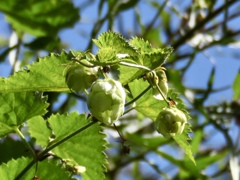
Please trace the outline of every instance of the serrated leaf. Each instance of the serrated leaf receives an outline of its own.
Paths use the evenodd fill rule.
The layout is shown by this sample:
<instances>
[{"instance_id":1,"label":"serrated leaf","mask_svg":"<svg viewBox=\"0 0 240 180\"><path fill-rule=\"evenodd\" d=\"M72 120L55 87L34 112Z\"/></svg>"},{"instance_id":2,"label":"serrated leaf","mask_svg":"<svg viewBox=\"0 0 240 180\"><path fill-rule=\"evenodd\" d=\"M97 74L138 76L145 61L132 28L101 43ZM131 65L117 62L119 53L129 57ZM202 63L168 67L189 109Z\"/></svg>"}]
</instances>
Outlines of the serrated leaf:
<instances>
[{"instance_id":1,"label":"serrated leaf","mask_svg":"<svg viewBox=\"0 0 240 180\"><path fill-rule=\"evenodd\" d=\"M164 101L155 99L153 96L152 90L150 90L144 94L141 98L136 101L136 106L133 108L135 109L139 112L150 118L155 121L161 109L166 106L166 103ZM140 80L136 80L128 84L131 92L134 98L135 97L139 95L139 94L143 92L143 90L147 88L149 85L147 81Z\"/></svg>"},{"instance_id":2,"label":"serrated leaf","mask_svg":"<svg viewBox=\"0 0 240 180\"><path fill-rule=\"evenodd\" d=\"M82 121L86 118L86 115L84 114L79 115L77 112L72 112L71 114L67 115L59 115L61 114L52 115L48 120L49 124L55 135L54 141L57 141L67 136L78 129L84 125Z\"/></svg>"},{"instance_id":3,"label":"serrated leaf","mask_svg":"<svg viewBox=\"0 0 240 180\"><path fill-rule=\"evenodd\" d=\"M31 118L27 123L29 130L30 136L36 139L36 143L39 145L43 148L47 146L50 140L50 137L52 133L51 129L49 129L47 125L47 121L45 120L40 116L38 116Z\"/></svg>"},{"instance_id":4,"label":"serrated leaf","mask_svg":"<svg viewBox=\"0 0 240 180\"><path fill-rule=\"evenodd\" d=\"M0 94L0 102L1 106L0 113L0 137L5 135L10 132L14 131L14 127L21 125L22 123L35 116L42 115L46 113L46 107L47 109L48 105L46 102L46 97L39 96L39 94L35 94L31 92L24 92L20 93L6 93Z\"/></svg>"},{"instance_id":5,"label":"serrated leaf","mask_svg":"<svg viewBox=\"0 0 240 180\"><path fill-rule=\"evenodd\" d=\"M73 26L75 22L79 19L79 9L74 7L73 3L66 1L60 1L55 0L49 1L36 1L26 0L20 3L14 0L7 0L9 1L0 0L0 11L4 12L6 16L7 21L10 22L14 29L20 32L26 32L35 36L53 36L57 34L59 30L65 27L69 27Z\"/></svg>"},{"instance_id":6,"label":"serrated leaf","mask_svg":"<svg viewBox=\"0 0 240 180\"><path fill-rule=\"evenodd\" d=\"M106 135L100 134L101 128L97 123L89 128L83 131L79 134L75 136L70 139L52 150L56 155L71 162L71 163L76 165L82 167L83 171L81 174L84 180L93 179L97 177L100 179L104 179L104 174L105 170L103 166L105 165L105 156L103 153L106 143L104 139ZM56 142L61 139L72 133L85 125L90 121L86 118L84 114L80 115L75 112L68 115L54 115L49 118L48 121L52 129L56 136L53 142ZM94 163L91 162L94 160Z\"/></svg>"},{"instance_id":7,"label":"serrated leaf","mask_svg":"<svg viewBox=\"0 0 240 180\"><path fill-rule=\"evenodd\" d=\"M117 58L115 50L111 47L104 47L102 48L98 51L96 55L96 59L98 60L98 65L104 66L109 65L116 64L116 63L121 61Z\"/></svg>"},{"instance_id":8,"label":"serrated leaf","mask_svg":"<svg viewBox=\"0 0 240 180\"><path fill-rule=\"evenodd\" d=\"M101 49L102 48L113 48L116 54L127 54L131 56L136 56L137 54L133 47L131 47L125 39L119 34L115 32L109 31L107 32L105 32L100 35L96 41L96 39L92 41Z\"/></svg>"},{"instance_id":9,"label":"serrated leaf","mask_svg":"<svg viewBox=\"0 0 240 180\"><path fill-rule=\"evenodd\" d=\"M27 149L23 142L16 140L12 140L14 139L8 136L6 138L2 138L0 144L0 152L1 150L0 157L0 164L5 163L12 159L16 159L22 156L33 156L28 152L25 150Z\"/></svg>"},{"instance_id":10,"label":"serrated leaf","mask_svg":"<svg viewBox=\"0 0 240 180\"><path fill-rule=\"evenodd\" d=\"M5 163L1 164L0 169L0 175L1 179L6 180L12 180L16 178L22 171L31 161L31 160L32 159L23 157L15 160L14 159L10 160L6 165ZM34 176L35 167L28 170L28 172L21 178L24 179L32 179Z\"/></svg>"},{"instance_id":11,"label":"serrated leaf","mask_svg":"<svg viewBox=\"0 0 240 180\"><path fill-rule=\"evenodd\" d=\"M176 102L176 106L178 109L183 111L186 116L188 120L191 119L191 118L187 110L185 110L186 107L183 100L179 97L180 94L172 89L171 87L168 91L168 95L167 96L174 100Z\"/></svg>"},{"instance_id":12,"label":"serrated leaf","mask_svg":"<svg viewBox=\"0 0 240 180\"><path fill-rule=\"evenodd\" d=\"M146 71L139 69L126 66L124 66L120 65L119 67L118 65L118 71L120 72L119 75L119 81L124 85L125 85L131 82L139 77L146 72Z\"/></svg>"},{"instance_id":13,"label":"serrated leaf","mask_svg":"<svg viewBox=\"0 0 240 180\"><path fill-rule=\"evenodd\" d=\"M70 177L70 173L66 172L66 170L62 168L62 166L55 161L53 160L47 160L39 162L38 163L37 170L35 175L35 165L30 168L21 178L22 179L30 180L36 177L40 179L71 179ZM11 180L15 179L32 160L33 159L22 157L15 160L15 159L10 160L7 164L3 163L0 167L0 175L1 179L6 180Z\"/></svg>"},{"instance_id":14,"label":"serrated leaf","mask_svg":"<svg viewBox=\"0 0 240 180\"><path fill-rule=\"evenodd\" d=\"M133 38L129 41L129 44L133 47L139 52L140 52L140 54L148 53L152 52L152 48L151 44L147 41L146 41L142 38L135 37Z\"/></svg>"},{"instance_id":15,"label":"serrated leaf","mask_svg":"<svg viewBox=\"0 0 240 180\"><path fill-rule=\"evenodd\" d=\"M186 154L192 162L196 165L196 163L192 153L191 146L188 142L190 139L191 141L191 139L188 134L189 133L191 132L190 127L191 126L187 123L185 126L184 131L182 134L178 134L172 138L177 142L177 143L185 152Z\"/></svg>"},{"instance_id":16,"label":"serrated leaf","mask_svg":"<svg viewBox=\"0 0 240 180\"><path fill-rule=\"evenodd\" d=\"M64 169L63 166L56 161L54 160L45 160L40 162L39 162L37 171L36 176L37 177L44 180L45 179L53 180L60 179L74 179L69 177L71 177L71 174Z\"/></svg>"},{"instance_id":17,"label":"serrated leaf","mask_svg":"<svg viewBox=\"0 0 240 180\"><path fill-rule=\"evenodd\" d=\"M65 82L64 71L66 67L66 64L70 62L70 55L65 52L63 52L59 55L55 54L52 54L43 58L40 58L39 62L34 63L33 65L29 65L28 67L28 71L23 70L15 73L11 76L8 78L1 78L0 81L0 92L8 93L11 92L35 91L48 91L61 92L65 91L68 92L69 90Z\"/></svg>"},{"instance_id":18,"label":"serrated leaf","mask_svg":"<svg viewBox=\"0 0 240 180\"><path fill-rule=\"evenodd\" d=\"M142 54L141 60L142 58L143 62L143 65L151 69L156 69L158 67L163 65L166 61L170 55L172 53L173 49L172 47L167 47L165 48L153 48L151 52Z\"/></svg>"}]
</instances>

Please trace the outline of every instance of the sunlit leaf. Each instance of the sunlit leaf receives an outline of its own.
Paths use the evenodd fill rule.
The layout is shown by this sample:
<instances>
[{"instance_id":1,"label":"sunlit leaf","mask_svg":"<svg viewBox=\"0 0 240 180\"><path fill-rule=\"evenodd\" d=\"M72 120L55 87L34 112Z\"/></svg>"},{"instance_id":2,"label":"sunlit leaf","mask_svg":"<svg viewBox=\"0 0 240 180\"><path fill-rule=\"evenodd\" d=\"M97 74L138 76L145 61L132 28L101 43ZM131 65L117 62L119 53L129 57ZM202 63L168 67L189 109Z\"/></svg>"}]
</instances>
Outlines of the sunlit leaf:
<instances>
[{"instance_id":1,"label":"sunlit leaf","mask_svg":"<svg viewBox=\"0 0 240 180\"><path fill-rule=\"evenodd\" d=\"M47 1L38 1L26 0L20 3L19 1L11 0L6 1L0 0L0 11L4 12L6 16L7 21L10 22L14 29L20 32L26 32L35 36L53 36L58 33L60 29L73 26L75 22L79 19L78 9L74 7L70 1L59 1L55 0Z\"/></svg>"},{"instance_id":2,"label":"sunlit leaf","mask_svg":"<svg viewBox=\"0 0 240 180\"><path fill-rule=\"evenodd\" d=\"M188 124L186 124L184 130L185 131L181 134L180 135L178 134L172 138L178 143L178 144L185 152L186 154L189 158L194 164L195 166L196 164L196 162L193 156L191 146L188 141L191 140L189 136L190 131L191 133L190 125Z\"/></svg>"},{"instance_id":3,"label":"sunlit leaf","mask_svg":"<svg viewBox=\"0 0 240 180\"><path fill-rule=\"evenodd\" d=\"M141 113L155 121L161 109L166 106L166 103L163 101L158 100L153 97L153 94L151 89L145 93L141 98L136 101L136 104L134 108L135 109ZM129 86L133 97L135 97L142 93L144 89L146 89L148 86L148 82L146 81L140 80L136 80L131 83L129 83Z\"/></svg>"},{"instance_id":4,"label":"sunlit leaf","mask_svg":"<svg viewBox=\"0 0 240 180\"><path fill-rule=\"evenodd\" d=\"M52 150L57 156L67 160L70 164L74 164L82 168L81 175L84 179L93 179L97 177L100 179L104 179L104 174L105 170L104 166L106 163L106 157L103 152L104 152L106 143L104 139L105 135L101 133L101 128L97 123L89 128L83 131L57 147ZM51 116L48 120L51 128L55 135L55 138L52 143L56 142L58 141L86 125L89 121L84 114L80 115L75 112L68 115L55 115Z\"/></svg>"},{"instance_id":5,"label":"sunlit leaf","mask_svg":"<svg viewBox=\"0 0 240 180\"><path fill-rule=\"evenodd\" d=\"M37 62L33 64L28 66L28 70L22 70L7 78L1 78L0 81L0 92L5 92L3 93L12 92L35 91L53 91L58 92L69 91L69 89L66 84L65 82L64 71L66 67L67 63L69 63L71 59L71 54L67 54L66 52L62 52L61 54L52 54L43 58L42 58Z\"/></svg>"},{"instance_id":6,"label":"sunlit leaf","mask_svg":"<svg viewBox=\"0 0 240 180\"><path fill-rule=\"evenodd\" d=\"M37 93L27 92L23 92L21 93L6 93L0 94L0 102L1 106L0 111L0 136L3 136L10 132L14 131L15 127L20 125L24 122L35 116L42 115L46 113L46 107L47 109L48 105L46 102L46 97L43 97Z\"/></svg>"},{"instance_id":7,"label":"sunlit leaf","mask_svg":"<svg viewBox=\"0 0 240 180\"><path fill-rule=\"evenodd\" d=\"M112 48L115 52L117 54L127 54L131 56L136 56L137 54L133 47L130 46L125 38L123 38L120 34L110 31L109 31L101 34L98 38L98 39L93 40L96 45L101 49L102 48Z\"/></svg>"},{"instance_id":8,"label":"sunlit leaf","mask_svg":"<svg viewBox=\"0 0 240 180\"><path fill-rule=\"evenodd\" d=\"M50 129L47 125L47 121L45 120L40 116L38 116L31 118L27 123L29 130L30 136L36 139L36 142L37 144L42 146L43 148L47 146L50 141L50 138L52 133Z\"/></svg>"}]
</instances>

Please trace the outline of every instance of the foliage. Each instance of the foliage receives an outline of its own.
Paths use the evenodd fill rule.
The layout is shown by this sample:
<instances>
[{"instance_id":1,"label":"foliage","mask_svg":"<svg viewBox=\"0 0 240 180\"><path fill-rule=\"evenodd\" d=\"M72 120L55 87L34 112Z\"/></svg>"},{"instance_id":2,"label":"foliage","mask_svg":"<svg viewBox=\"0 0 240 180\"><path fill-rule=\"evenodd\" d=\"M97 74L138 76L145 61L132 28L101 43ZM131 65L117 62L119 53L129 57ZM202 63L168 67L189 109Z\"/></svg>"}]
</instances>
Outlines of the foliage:
<instances>
[{"instance_id":1,"label":"foliage","mask_svg":"<svg viewBox=\"0 0 240 180\"><path fill-rule=\"evenodd\" d=\"M10 31L18 37L14 46L1 41L0 62L11 60L11 75L0 78L0 151L0 176L2 180L23 179L97 179L122 179L129 175L132 179L208 179L226 176L238 179L239 164L236 160L239 154L238 140L231 135L231 119L239 127L240 89L239 72L234 73L235 79L231 79L233 94L233 98L216 104L210 104L209 100L214 92L221 93L226 87L216 89L216 83L219 78L218 65L206 67L198 67L199 73L206 78L205 86L200 86L201 79L196 79L195 87L186 85L184 79L201 54L212 61L208 50L217 46L225 47L236 46L240 31L228 23L240 15L235 9L239 3L235 0L226 1L216 5L207 1L195 1L184 6L163 2L151 1L147 2L135 1L108 1L100 0L98 5L93 1L84 1L80 4L66 0L59 1L55 0L45 1L26 0L20 3L14 0L5 1L0 0L0 9L11 26ZM64 28L75 29L79 24L80 16L84 18L87 7L97 6L97 19L90 31L83 32L86 25L81 24L80 36L84 35L88 40L78 42L80 49L70 51L61 36ZM159 134L156 126L160 112L167 118L160 120L163 124L169 117L164 111L175 113L163 127L168 133ZM93 90L95 81L114 81L108 79L113 79L123 90L107 84ZM146 13L141 11L142 4L156 13L149 22L145 22ZM207 130L212 127L212 131L225 139L226 143L217 145L212 139L213 133ZM134 14L134 30L127 26L131 19L122 19L129 11ZM94 104L94 112L86 113L86 106L91 111ZM213 174L206 172L209 168L215 169ZM114 123L109 121L110 116L114 117ZM15 59L10 55L16 50ZM173 173L168 169L176 169L177 173ZM108 107L102 112L98 111L103 107ZM105 114L99 119L98 113ZM150 166L151 170L141 171ZM181 121L181 126L179 131L179 117ZM218 164L218 168L213 168L214 164ZM157 93L161 98L156 98ZM93 45L97 46L97 52Z\"/></svg>"}]
</instances>

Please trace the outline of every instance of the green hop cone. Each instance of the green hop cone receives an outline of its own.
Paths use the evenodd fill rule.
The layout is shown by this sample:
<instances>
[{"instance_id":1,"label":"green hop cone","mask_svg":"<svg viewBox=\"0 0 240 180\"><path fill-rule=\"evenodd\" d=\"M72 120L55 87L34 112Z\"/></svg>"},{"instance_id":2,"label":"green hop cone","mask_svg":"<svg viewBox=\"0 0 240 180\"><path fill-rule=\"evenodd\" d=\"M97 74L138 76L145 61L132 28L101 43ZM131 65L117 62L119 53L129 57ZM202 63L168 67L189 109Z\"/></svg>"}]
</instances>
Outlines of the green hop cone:
<instances>
[{"instance_id":1,"label":"green hop cone","mask_svg":"<svg viewBox=\"0 0 240 180\"><path fill-rule=\"evenodd\" d=\"M86 89L90 88L92 83L98 79L97 74L98 68L92 68L86 67L78 63L74 63L73 65L69 65L69 67L67 67L65 79L66 83L71 90L81 93L82 92ZM92 65L86 60L81 61L85 64L90 65Z\"/></svg>"},{"instance_id":2,"label":"green hop cone","mask_svg":"<svg viewBox=\"0 0 240 180\"><path fill-rule=\"evenodd\" d=\"M176 134L180 134L183 132L187 119L184 113L180 110L175 107L170 107L172 108L164 108L159 114L156 120L156 130L160 133L165 137L172 137L176 135Z\"/></svg>"},{"instance_id":3,"label":"green hop cone","mask_svg":"<svg viewBox=\"0 0 240 180\"><path fill-rule=\"evenodd\" d=\"M155 70L156 72L156 74L158 78L158 83L157 83L162 92L165 97L166 98L168 91L167 77L165 72L164 69L165 68L159 68ZM157 86L153 87L153 94L154 98L161 100L163 100L163 98L159 92L159 90L155 87Z\"/></svg>"},{"instance_id":4,"label":"green hop cone","mask_svg":"<svg viewBox=\"0 0 240 180\"><path fill-rule=\"evenodd\" d=\"M126 94L120 82L116 81L112 79L105 79L103 80L99 79L92 84L90 92L88 98L88 107L94 117L105 124L108 125L112 124L115 121L124 113L124 106Z\"/></svg>"}]
</instances>

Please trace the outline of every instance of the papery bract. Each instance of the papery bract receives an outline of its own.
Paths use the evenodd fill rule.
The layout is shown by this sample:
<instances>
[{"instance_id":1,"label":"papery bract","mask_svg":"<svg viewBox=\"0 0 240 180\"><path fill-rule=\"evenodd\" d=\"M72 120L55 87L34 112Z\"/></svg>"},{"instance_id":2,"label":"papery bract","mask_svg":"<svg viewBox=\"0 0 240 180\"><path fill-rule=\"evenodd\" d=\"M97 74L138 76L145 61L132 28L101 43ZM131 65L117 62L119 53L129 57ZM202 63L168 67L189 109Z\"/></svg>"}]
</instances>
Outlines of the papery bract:
<instances>
[{"instance_id":1,"label":"papery bract","mask_svg":"<svg viewBox=\"0 0 240 180\"><path fill-rule=\"evenodd\" d=\"M112 79L108 79L100 80L101 79L98 80L92 84L88 99L88 107L94 117L105 124L108 125L112 124L115 121L124 113L124 106L126 94L120 82L116 81Z\"/></svg>"},{"instance_id":2,"label":"papery bract","mask_svg":"<svg viewBox=\"0 0 240 180\"><path fill-rule=\"evenodd\" d=\"M82 92L86 89L90 88L91 84L95 81L97 80L97 73L98 69L96 67L94 68L90 68L78 63L74 63L73 65L69 65L69 67L67 67L66 77L65 81L69 88L74 91L77 92L81 93ZM83 60L82 62L87 65L91 65L90 64L87 60Z\"/></svg>"},{"instance_id":3,"label":"papery bract","mask_svg":"<svg viewBox=\"0 0 240 180\"><path fill-rule=\"evenodd\" d=\"M159 114L156 120L156 130L164 136L167 137L172 137L176 135L176 134L180 134L183 132L185 125L185 124L187 121L186 115L180 110L175 107L172 107L168 108L164 108Z\"/></svg>"}]
</instances>

